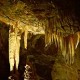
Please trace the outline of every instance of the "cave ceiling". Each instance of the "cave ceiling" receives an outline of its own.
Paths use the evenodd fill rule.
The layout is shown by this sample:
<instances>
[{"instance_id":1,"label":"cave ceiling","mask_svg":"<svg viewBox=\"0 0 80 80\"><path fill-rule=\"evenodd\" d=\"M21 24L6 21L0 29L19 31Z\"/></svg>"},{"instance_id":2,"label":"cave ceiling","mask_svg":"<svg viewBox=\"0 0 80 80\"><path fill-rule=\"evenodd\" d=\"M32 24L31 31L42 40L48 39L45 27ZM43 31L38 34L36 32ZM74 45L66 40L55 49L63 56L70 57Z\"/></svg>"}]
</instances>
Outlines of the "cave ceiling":
<instances>
[{"instance_id":1,"label":"cave ceiling","mask_svg":"<svg viewBox=\"0 0 80 80\"><path fill-rule=\"evenodd\" d=\"M21 35L22 36L24 36L24 46L26 50L27 48L27 37L28 32L30 32L34 34L40 34L41 37L41 35L42 33L45 37L45 41L44 39L45 44L45 48L46 47L52 43L54 43L56 47L60 49L62 54L65 57L68 53L68 57L70 58L69 62L71 65L74 61L74 57L75 51L74 51L77 47L80 42L80 14L79 16L80 10L79 5L80 5L78 0L2 0L2 1L0 0L0 21L2 22L1 24L5 23L5 24L9 25L9 35L11 35L11 33L14 33L15 35L9 36L9 50L13 50L15 47L13 49L11 45L15 44L16 40L18 39L20 44ZM37 39L40 38L38 35L38 38L35 38L34 42L36 42ZM18 44L15 46L20 47ZM8 29L6 28L4 27L4 29ZM15 38L11 38L13 37L17 37ZM19 37L19 39L17 38ZM11 40L12 39L12 42Z\"/></svg>"},{"instance_id":2,"label":"cave ceiling","mask_svg":"<svg viewBox=\"0 0 80 80\"><path fill-rule=\"evenodd\" d=\"M79 15L80 17L79 12L80 14L79 1L77 0L4 0L2 1L0 0L0 21L4 22L4 23L12 25L13 24L18 21L23 25L29 25L33 27L43 26L44 27L45 25L45 29L46 28L48 24L50 31L51 29L53 33L55 31L58 30L60 32L67 34L71 34L76 32L80 30L80 25L79 20L80 22L79 17L80 19Z\"/></svg>"}]
</instances>

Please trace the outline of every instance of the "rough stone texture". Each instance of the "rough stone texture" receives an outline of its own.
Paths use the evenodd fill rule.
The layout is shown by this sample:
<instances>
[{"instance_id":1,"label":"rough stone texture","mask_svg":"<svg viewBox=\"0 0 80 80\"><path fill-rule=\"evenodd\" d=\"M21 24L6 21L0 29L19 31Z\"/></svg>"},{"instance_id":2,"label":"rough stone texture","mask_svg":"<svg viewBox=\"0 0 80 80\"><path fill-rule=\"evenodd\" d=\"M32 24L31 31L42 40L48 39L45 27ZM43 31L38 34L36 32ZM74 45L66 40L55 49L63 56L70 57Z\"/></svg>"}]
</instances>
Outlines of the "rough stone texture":
<instances>
[{"instance_id":1,"label":"rough stone texture","mask_svg":"<svg viewBox=\"0 0 80 80\"><path fill-rule=\"evenodd\" d=\"M52 80L78 80L78 76L77 69L76 68L69 65L65 64L58 63L56 62L53 67L53 69L51 73L52 73Z\"/></svg>"},{"instance_id":2,"label":"rough stone texture","mask_svg":"<svg viewBox=\"0 0 80 80\"><path fill-rule=\"evenodd\" d=\"M17 22L15 21L20 21L20 23L24 23L22 24L33 26L33 27L36 26L38 27L40 24L40 26L44 25L47 29L47 26L49 26L49 28L52 32L57 30L57 31L66 34L64 35L68 34L72 34L80 30L79 18L75 15L75 14L76 7L77 1L75 5L75 1L71 1L67 0L69 1L66 0L65 2L62 0L60 1L62 2L58 2L57 0L56 1L52 0L53 1L49 0L51 1L46 0L48 1L43 0L45 1L41 0L40 1L34 0L36 1L31 0L27 1L23 0L20 1L20 0L19 1L15 0L14 1L10 0L3 0L3 2L1 2L0 9L0 19L1 21L11 25L15 23ZM70 4L65 4L68 3Z\"/></svg>"},{"instance_id":3,"label":"rough stone texture","mask_svg":"<svg viewBox=\"0 0 80 80\"><path fill-rule=\"evenodd\" d=\"M36 72L38 76L39 80L78 80L79 78L80 72L79 68L80 70L79 59L79 55L80 57L79 52L79 47L80 49L79 45L77 49L75 50L78 50L74 53L76 53L75 56L75 60L74 64L71 65L66 63L65 59L64 58L60 53L56 52L54 46L53 45L49 46L46 50L44 54L42 53L44 52L37 52L37 53L35 52L39 49L35 50L37 49L33 49L36 51L33 52L32 50L30 54L34 56L31 58L29 57L31 61L33 61L34 64L36 69Z\"/></svg>"},{"instance_id":4,"label":"rough stone texture","mask_svg":"<svg viewBox=\"0 0 80 80\"><path fill-rule=\"evenodd\" d=\"M42 0L31 0L29 1L25 0L21 0L21 1L17 3L17 0L14 2L15 0L14 1L10 0L11 2L4 2L9 0L2 0L4 1L0 1L0 20L6 23L7 24L8 22L13 23L15 23L16 20L20 20L21 22L25 24L25 22L30 23L28 24L39 26L39 20L41 24L42 21L43 23L46 27L48 26L47 30L54 31L56 31L56 29L62 33L62 34L67 35L65 34L69 35L76 32L76 31L80 31L80 25L78 15L76 13L77 11L77 10L73 8L77 7L79 6L76 6L74 7L70 5L72 4L73 6L76 1L72 2L74 3L67 4L69 0L64 1L62 0L61 0L60 4L58 0L53 1L47 0L46 2ZM23 47L23 39L22 39L21 43L20 58L19 71L20 75L20 79L23 80L24 67L26 63L31 63L33 68L33 72L35 73L36 80L80 80L80 44L79 45L77 49L75 51L75 61L73 65L68 64L67 65L65 60L61 54L62 53L58 51L57 47L55 47L54 43L53 43L45 48L44 35L31 35L31 33L28 37L28 48L26 51ZM9 75L9 70L8 53L8 26L2 23L0 25L0 79L3 80L7 80L7 78ZM80 4L77 1L78 5ZM27 5L25 8L25 4ZM16 19L15 21L13 20ZM74 12L75 10L76 12ZM23 35L21 36L23 37ZM22 1L24 2L21 2Z\"/></svg>"},{"instance_id":5,"label":"rough stone texture","mask_svg":"<svg viewBox=\"0 0 80 80\"><path fill-rule=\"evenodd\" d=\"M24 67L26 63L28 63L32 64L33 72L36 74L34 75L36 80L76 80L80 79L80 53L79 55L80 51L80 44L79 44L77 49L75 51L75 61L73 65L67 64L66 64L65 60L61 54L59 53L58 53L57 49L54 44L47 46L47 49L46 47L44 51L44 36L42 35L32 35L28 37L28 50L25 50L23 47L23 41L21 41L21 45L20 60L19 71L20 75L20 79L23 80ZM8 50L7 52L8 48L7 50L8 46L8 30L5 24L1 24L3 25L0 28L0 45L1 43L0 48L0 79L3 80L7 80L7 78L9 75L9 70L8 55ZM5 28L7 29L4 29Z\"/></svg>"}]
</instances>

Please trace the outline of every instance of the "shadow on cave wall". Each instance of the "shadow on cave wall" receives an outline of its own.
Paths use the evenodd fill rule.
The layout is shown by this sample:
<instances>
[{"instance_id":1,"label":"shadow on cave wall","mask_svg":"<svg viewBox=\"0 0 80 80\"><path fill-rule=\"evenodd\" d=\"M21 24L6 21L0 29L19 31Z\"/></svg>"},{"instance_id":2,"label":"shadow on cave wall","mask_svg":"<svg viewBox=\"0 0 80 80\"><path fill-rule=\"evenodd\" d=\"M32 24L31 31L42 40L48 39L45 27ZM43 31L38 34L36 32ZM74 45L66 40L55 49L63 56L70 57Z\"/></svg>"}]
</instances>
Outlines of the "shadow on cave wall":
<instances>
[{"instance_id":1,"label":"shadow on cave wall","mask_svg":"<svg viewBox=\"0 0 80 80\"><path fill-rule=\"evenodd\" d=\"M0 79L3 80L7 80L8 77L6 76L9 76L9 66L8 53L8 26L7 28L5 24L0 24Z\"/></svg>"}]
</instances>

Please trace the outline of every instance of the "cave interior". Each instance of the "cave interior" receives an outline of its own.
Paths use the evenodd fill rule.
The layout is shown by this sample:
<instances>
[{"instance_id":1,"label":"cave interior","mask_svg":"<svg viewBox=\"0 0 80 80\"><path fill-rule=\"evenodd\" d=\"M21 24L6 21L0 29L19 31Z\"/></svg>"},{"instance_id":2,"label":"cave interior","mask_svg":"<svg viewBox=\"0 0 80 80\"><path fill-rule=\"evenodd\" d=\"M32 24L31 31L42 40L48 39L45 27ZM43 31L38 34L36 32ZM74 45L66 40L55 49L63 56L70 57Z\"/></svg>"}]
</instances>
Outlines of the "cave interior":
<instances>
[{"instance_id":1,"label":"cave interior","mask_svg":"<svg viewBox=\"0 0 80 80\"><path fill-rule=\"evenodd\" d=\"M0 0L0 80L80 80L80 34L80 1L78 0L1 0L3 1Z\"/></svg>"}]
</instances>

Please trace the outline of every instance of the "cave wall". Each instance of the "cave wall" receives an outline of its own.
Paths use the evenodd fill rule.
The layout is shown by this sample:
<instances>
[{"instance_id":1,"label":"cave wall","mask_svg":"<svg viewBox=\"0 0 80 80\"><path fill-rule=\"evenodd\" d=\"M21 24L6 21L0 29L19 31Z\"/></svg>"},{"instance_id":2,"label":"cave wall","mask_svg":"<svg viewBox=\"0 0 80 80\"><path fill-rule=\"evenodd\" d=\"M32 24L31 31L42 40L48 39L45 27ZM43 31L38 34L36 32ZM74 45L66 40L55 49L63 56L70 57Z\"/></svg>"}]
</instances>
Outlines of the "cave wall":
<instances>
[{"instance_id":1,"label":"cave wall","mask_svg":"<svg viewBox=\"0 0 80 80\"><path fill-rule=\"evenodd\" d=\"M7 80L8 77L6 76L9 76L9 66L8 53L8 33L9 35L8 30L7 24L6 26L4 23L0 23L0 79L3 80Z\"/></svg>"},{"instance_id":2,"label":"cave wall","mask_svg":"<svg viewBox=\"0 0 80 80\"><path fill-rule=\"evenodd\" d=\"M35 45L34 48L35 49L29 47L29 49L27 49L31 52L26 56L28 56L31 62L33 62L35 67L38 78L37 76L37 80L79 80L80 78L79 79L80 73L80 53L79 55L80 51L80 43L78 46L76 50L75 51L75 62L72 64L67 63L65 59L62 55L60 51L59 52L57 48L54 44L54 43L50 45L45 48L44 51L41 49L40 50L42 51L38 51L38 49L42 47L38 46L37 50ZM40 36L39 39L36 40L36 44L39 44L39 42L41 46L43 42L42 37L41 41L42 39L42 43L40 40ZM31 38L31 42L32 41L34 40L36 36L33 38ZM33 57L30 57L31 56Z\"/></svg>"},{"instance_id":3,"label":"cave wall","mask_svg":"<svg viewBox=\"0 0 80 80\"><path fill-rule=\"evenodd\" d=\"M45 39L44 35L35 35L29 34L28 39L28 48L26 51L23 47L23 37L21 41L20 54L20 59L19 70L21 78L21 80L23 80L23 74L25 69L24 66L25 66L27 62L28 63L32 64L34 74L35 78L35 80L79 80L80 78L80 53L79 55L80 51L80 42L76 50L75 51L75 60L74 64L70 65L71 64L67 64L65 59L62 55L60 51L58 51L57 47L56 47L53 42L50 46L45 47L44 37ZM9 67L8 52L8 29L7 25L3 24L1 24L0 29L0 79L3 80L7 80L7 79L9 75Z\"/></svg>"}]
</instances>

